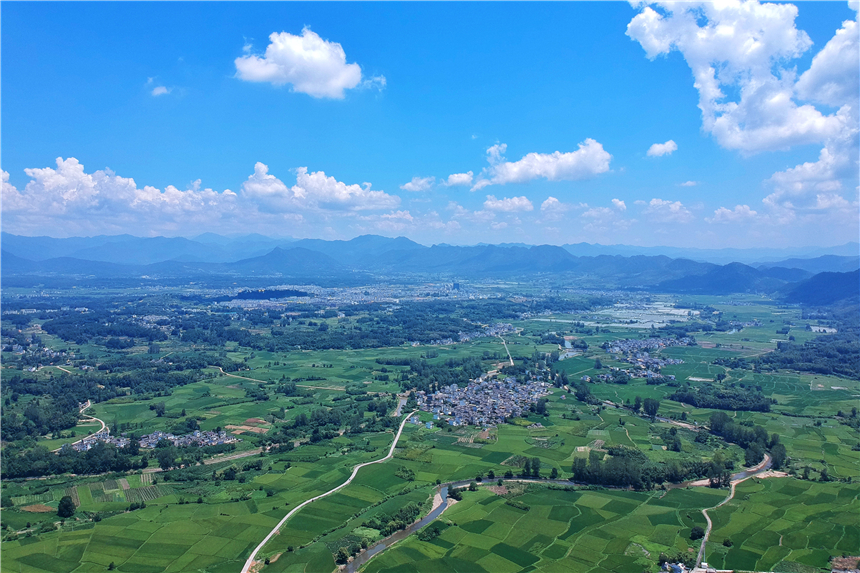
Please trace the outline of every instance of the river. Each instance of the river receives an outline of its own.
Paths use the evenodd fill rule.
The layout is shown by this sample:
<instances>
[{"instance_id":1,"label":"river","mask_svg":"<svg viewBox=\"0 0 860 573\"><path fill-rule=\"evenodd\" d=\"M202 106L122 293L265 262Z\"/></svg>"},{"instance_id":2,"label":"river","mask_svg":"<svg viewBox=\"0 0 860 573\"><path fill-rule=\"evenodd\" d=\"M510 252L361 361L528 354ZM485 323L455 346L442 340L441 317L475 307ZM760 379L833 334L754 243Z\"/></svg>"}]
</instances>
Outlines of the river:
<instances>
[{"instance_id":1,"label":"river","mask_svg":"<svg viewBox=\"0 0 860 573\"><path fill-rule=\"evenodd\" d=\"M346 573L355 573L375 555L383 551L398 541L402 540L424 527L437 518L448 506L448 485L443 485L439 493L443 501L439 506L422 519L382 540L377 544L356 556L352 561L348 563L345 569Z\"/></svg>"}]
</instances>

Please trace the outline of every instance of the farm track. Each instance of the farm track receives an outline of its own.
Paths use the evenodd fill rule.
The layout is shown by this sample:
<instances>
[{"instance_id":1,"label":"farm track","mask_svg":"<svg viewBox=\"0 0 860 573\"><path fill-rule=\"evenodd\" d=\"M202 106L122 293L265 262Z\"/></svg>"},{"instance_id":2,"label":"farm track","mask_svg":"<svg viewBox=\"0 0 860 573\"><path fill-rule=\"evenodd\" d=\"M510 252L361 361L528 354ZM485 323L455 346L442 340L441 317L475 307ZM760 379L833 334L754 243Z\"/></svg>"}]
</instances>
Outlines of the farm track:
<instances>
[{"instance_id":1,"label":"farm track","mask_svg":"<svg viewBox=\"0 0 860 573\"><path fill-rule=\"evenodd\" d=\"M763 471L769 469L772 460L770 454L765 454L764 460L755 467L735 475L750 474L738 479L733 479L731 483L729 495L721 502L714 507L703 509L702 513L706 519L707 525L697 557L696 564L696 568L699 568L703 560L706 543L707 543L712 529L712 520L708 514L708 510L714 510L724 505L733 499L736 491L736 485L754 476Z\"/></svg>"},{"instance_id":2,"label":"farm track","mask_svg":"<svg viewBox=\"0 0 860 573\"><path fill-rule=\"evenodd\" d=\"M268 381L235 375L226 372L220 367L214 366L210 366L210 368L214 368L220 371L222 375L230 377L252 381L267 384L272 381ZM344 391L346 387L340 386L319 386L296 384L297 387L311 389Z\"/></svg>"},{"instance_id":3,"label":"farm track","mask_svg":"<svg viewBox=\"0 0 860 573\"><path fill-rule=\"evenodd\" d=\"M356 465L353 469L351 476L342 484L324 493L309 499L297 506L286 515L259 544L250 555L243 566L242 573L249 573L255 564L255 559L257 555L271 539L292 516L306 506L317 500L328 496L336 492L350 484L356 476L359 470L366 466L384 462L392 458L395 449L407 421L418 410L415 410L405 416L395 436L389 451L387 455L381 459Z\"/></svg>"}]
</instances>

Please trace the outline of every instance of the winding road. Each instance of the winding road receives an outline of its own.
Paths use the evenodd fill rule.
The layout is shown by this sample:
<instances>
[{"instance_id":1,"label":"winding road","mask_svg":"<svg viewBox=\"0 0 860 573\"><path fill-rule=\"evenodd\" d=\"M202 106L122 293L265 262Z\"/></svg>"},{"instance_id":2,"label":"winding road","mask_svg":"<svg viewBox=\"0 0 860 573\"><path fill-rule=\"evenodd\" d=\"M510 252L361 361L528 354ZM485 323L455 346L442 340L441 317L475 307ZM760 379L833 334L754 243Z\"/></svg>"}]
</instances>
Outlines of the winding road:
<instances>
[{"instance_id":1,"label":"winding road","mask_svg":"<svg viewBox=\"0 0 860 573\"><path fill-rule=\"evenodd\" d=\"M248 558L243 566L242 573L249 573L254 565L256 556L270 540L292 516L304 507L315 501L328 496L334 493L350 484L356 476L358 471L365 466L384 462L392 458L397 443L408 420L418 410L414 410L404 418L393 441L389 451L385 457L378 460L362 463L355 466L350 477L342 484L324 493L309 499L297 506L286 515L261 542L253 551Z\"/></svg>"},{"instance_id":2,"label":"winding road","mask_svg":"<svg viewBox=\"0 0 860 573\"><path fill-rule=\"evenodd\" d=\"M99 422L101 425L101 427L96 433L100 432L106 429L107 427L104 421L93 416L88 416L82 421L86 421L90 420ZM91 402L89 399L84 406L80 408L79 413L83 414L84 411L92 406ZM71 443L72 445L81 442L84 438ZM63 448L58 448L54 450L51 452L53 453L59 452L58 451Z\"/></svg>"},{"instance_id":3,"label":"winding road","mask_svg":"<svg viewBox=\"0 0 860 573\"><path fill-rule=\"evenodd\" d=\"M706 520L707 525L697 557L696 565L697 569L702 563L704 556L705 547L712 529L712 522L710 517L707 513L709 509L714 510L724 505L734 498L736 485L757 474L770 468L773 460L769 454L765 454L764 460L756 466L747 470L734 474L731 484L729 495L721 502L713 507L701 510Z\"/></svg>"}]
</instances>

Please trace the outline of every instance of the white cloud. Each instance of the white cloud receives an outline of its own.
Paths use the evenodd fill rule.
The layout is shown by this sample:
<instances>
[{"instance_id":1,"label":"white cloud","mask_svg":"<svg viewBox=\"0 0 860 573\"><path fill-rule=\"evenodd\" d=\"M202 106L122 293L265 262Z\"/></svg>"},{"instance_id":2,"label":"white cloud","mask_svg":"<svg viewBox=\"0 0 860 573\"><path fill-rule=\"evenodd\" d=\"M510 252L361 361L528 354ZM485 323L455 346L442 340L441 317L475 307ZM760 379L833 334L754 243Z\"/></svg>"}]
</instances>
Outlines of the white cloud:
<instances>
[{"instance_id":1,"label":"white cloud","mask_svg":"<svg viewBox=\"0 0 860 573\"><path fill-rule=\"evenodd\" d=\"M524 196L497 199L494 195L488 195L484 203L484 208L490 211L507 212L533 211L534 207L530 200Z\"/></svg>"},{"instance_id":2,"label":"white cloud","mask_svg":"<svg viewBox=\"0 0 860 573\"><path fill-rule=\"evenodd\" d=\"M627 34L640 43L650 59L677 49L690 65L698 93L704 130L712 134L721 146L747 154L813 143L823 144L817 161L809 161L773 175L767 182L774 189L763 201L774 220L784 223L796 220L797 213L817 209L819 194L832 194L847 186L856 187L860 153L860 120L858 95L860 91L859 38L857 21L846 20L821 50L814 55L809 69L799 75L793 61L813 46L810 38L794 24L799 9L791 4L760 3L756 0L744 2L730 1L718 3L661 3L655 8L646 5L628 26ZM836 211L838 202L826 202ZM817 109L815 103L827 106L824 111Z\"/></svg>"},{"instance_id":3,"label":"white cloud","mask_svg":"<svg viewBox=\"0 0 860 573\"><path fill-rule=\"evenodd\" d=\"M296 169L296 184L289 187L276 177L268 173L268 167L259 161L255 166L255 171L242 186L243 194L247 197L254 200L267 210L273 212L311 210L340 210L359 211L380 209L389 209L399 206L400 197L387 195L384 191L370 190L370 183L349 185L328 176L322 171L308 173L306 166Z\"/></svg>"},{"instance_id":4,"label":"white cloud","mask_svg":"<svg viewBox=\"0 0 860 573\"><path fill-rule=\"evenodd\" d=\"M860 90L860 65L858 65L858 54L860 50L858 43L858 22L847 20L821 51L814 56L810 69L801 75L795 87L797 95L801 99L838 107L853 101L855 104Z\"/></svg>"},{"instance_id":5,"label":"white cloud","mask_svg":"<svg viewBox=\"0 0 860 573\"><path fill-rule=\"evenodd\" d=\"M626 211L627 207L624 201L616 198L613 198L611 202L619 211Z\"/></svg>"},{"instance_id":6,"label":"white cloud","mask_svg":"<svg viewBox=\"0 0 860 573\"><path fill-rule=\"evenodd\" d=\"M164 86L157 86L152 90L151 95L155 97L170 94L174 88L169 88Z\"/></svg>"},{"instance_id":7,"label":"white cloud","mask_svg":"<svg viewBox=\"0 0 860 573\"><path fill-rule=\"evenodd\" d=\"M460 173L450 174L447 179L443 183L443 185L448 186L466 186L471 185L473 178L473 171L469 171L465 173Z\"/></svg>"},{"instance_id":8,"label":"white cloud","mask_svg":"<svg viewBox=\"0 0 860 573\"><path fill-rule=\"evenodd\" d=\"M551 154L529 153L517 162L505 161L506 144L497 144L486 150L490 166L486 171L486 176L478 180L472 187L473 192L489 185L525 182L540 178L544 178L551 181L588 179L609 170L610 154L604 150L602 145L593 139L585 139L576 151L564 153L557 151Z\"/></svg>"},{"instance_id":9,"label":"white cloud","mask_svg":"<svg viewBox=\"0 0 860 573\"><path fill-rule=\"evenodd\" d=\"M643 212L646 221L664 223L689 223L694 219L693 214L679 201L672 201L653 198L647 205ZM637 200L637 204L645 203Z\"/></svg>"},{"instance_id":10,"label":"white cloud","mask_svg":"<svg viewBox=\"0 0 860 573\"><path fill-rule=\"evenodd\" d=\"M700 183L699 182L690 180L679 184L682 187L692 187L696 186Z\"/></svg>"},{"instance_id":11,"label":"white cloud","mask_svg":"<svg viewBox=\"0 0 860 573\"><path fill-rule=\"evenodd\" d=\"M269 37L270 42L263 56L249 54L236 58L235 63L238 78L246 81L259 82L267 82L277 85L291 84L293 91L304 93L317 98L343 99L345 90L354 88L362 84L362 87L385 87L385 80L384 76L375 76L362 83L362 74L360 66L355 63L347 64L345 52L339 43L326 41L306 26L299 37L286 32L272 33Z\"/></svg>"},{"instance_id":12,"label":"white cloud","mask_svg":"<svg viewBox=\"0 0 860 573\"><path fill-rule=\"evenodd\" d=\"M745 223L754 220L758 214L747 205L736 205L733 210L722 207L715 210L713 218L705 218L708 223Z\"/></svg>"},{"instance_id":13,"label":"white cloud","mask_svg":"<svg viewBox=\"0 0 860 573\"><path fill-rule=\"evenodd\" d=\"M540 210L547 212L561 212L568 211L572 206L568 204L562 202L555 197L549 196L541 205Z\"/></svg>"},{"instance_id":14,"label":"white cloud","mask_svg":"<svg viewBox=\"0 0 860 573\"><path fill-rule=\"evenodd\" d=\"M607 207L593 207L583 212L581 216L585 218L604 219L613 217L615 213L613 210Z\"/></svg>"},{"instance_id":15,"label":"white cloud","mask_svg":"<svg viewBox=\"0 0 860 573\"><path fill-rule=\"evenodd\" d=\"M501 222L494 222L490 224L490 227L495 230L500 230L504 229L508 227L508 223L503 221Z\"/></svg>"},{"instance_id":16,"label":"white cloud","mask_svg":"<svg viewBox=\"0 0 860 573\"><path fill-rule=\"evenodd\" d=\"M60 227L67 232L128 232L135 230L158 228L165 229L204 223L215 224L227 217L231 217L237 205L237 195L228 189L221 192L197 187L183 191L169 184L163 191L151 186L138 187L134 179L121 177L108 169L88 173L76 158L56 159L56 168L30 168L23 170L30 180L21 191L9 183L8 173L3 173L2 189L4 224L18 232L42 232L49 227Z\"/></svg>"},{"instance_id":17,"label":"white cloud","mask_svg":"<svg viewBox=\"0 0 860 573\"><path fill-rule=\"evenodd\" d=\"M400 186L400 189L412 192L419 192L429 190L435 182L435 177L428 177L422 178L416 176L409 182Z\"/></svg>"},{"instance_id":18,"label":"white cloud","mask_svg":"<svg viewBox=\"0 0 860 573\"><path fill-rule=\"evenodd\" d=\"M798 105L793 100L795 72L784 65L788 60L801 56L812 44L807 34L794 26L798 8L790 4L760 3L756 0L744 2L733 1L716 3L667 3L658 5L660 12L646 5L627 27L627 35L640 43L650 59L679 50L692 70L705 130L713 135L722 147L748 153L787 148L793 145L820 142L840 131L840 121L833 115L824 115L810 105ZM722 91L725 86L735 89L740 96L734 101Z\"/></svg>"},{"instance_id":19,"label":"white cloud","mask_svg":"<svg viewBox=\"0 0 860 573\"><path fill-rule=\"evenodd\" d=\"M297 184L290 189L297 196L301 196L311 205L315 205L322 208L355 210L388 209L398 207L401 198L387 194L383 191L371 190L371 183L365 183L361 186L357 184L349 185L327 176L323 171L308 173L307 167L301 167L296 170L297 174Z\"/></svg>"},{"instance_id":20,"label":"white cloud","mask_svg":"<svg viewBox=\"0 0 860 573\"><path fill-rule=\"evenodd\" d=\"M671 155L677 148L677 144L673 140L669 140L664 143L656 143L651 145L646 154L651 157L657 157L667 155Z\"/></svg>"}]
</instances>

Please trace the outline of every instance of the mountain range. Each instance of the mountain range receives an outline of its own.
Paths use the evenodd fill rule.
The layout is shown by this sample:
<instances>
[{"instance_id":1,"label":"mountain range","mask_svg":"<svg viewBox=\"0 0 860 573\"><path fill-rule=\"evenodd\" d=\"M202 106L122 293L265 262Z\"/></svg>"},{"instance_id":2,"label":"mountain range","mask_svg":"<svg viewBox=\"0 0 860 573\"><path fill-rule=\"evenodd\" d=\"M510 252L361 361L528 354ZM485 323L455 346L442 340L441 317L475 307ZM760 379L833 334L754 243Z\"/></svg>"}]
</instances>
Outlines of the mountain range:
<instances>
[{"instance_id":1,"label":"mountain range","mask_svg":"<svg viewBox=\"0 0 860 573\"><path fill-rule=\"evenodd\" d=\"M420 276L454 279L549 277L562 275L581 287L639 289L680 293L723 294L738 292L788 292L819 273L834 273L839 276L860 269L860 247L851 255L826 254L811 258L792 258L753 265L735 261L723 264L657 254L614 254L574 255L570 249L579 245L554 246L550 245L530 246L517 244L462 246L442 245L424 246L403 237L394 238L366 235L345 241L275 239L258 235L231 237L208 234L193 239L156 237L142 238L127 235L61 239L19 236L2 233L2 275L7 276L57 276L99 278L120 278L175 279L185 277L276 277L308 280L317 277L339 277ZM823 283L809 288L816 293L827 286ZM847 280L840 278L834 282L843 290Z\"/></svg>"}]
</instances>

